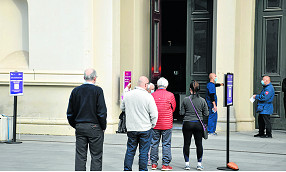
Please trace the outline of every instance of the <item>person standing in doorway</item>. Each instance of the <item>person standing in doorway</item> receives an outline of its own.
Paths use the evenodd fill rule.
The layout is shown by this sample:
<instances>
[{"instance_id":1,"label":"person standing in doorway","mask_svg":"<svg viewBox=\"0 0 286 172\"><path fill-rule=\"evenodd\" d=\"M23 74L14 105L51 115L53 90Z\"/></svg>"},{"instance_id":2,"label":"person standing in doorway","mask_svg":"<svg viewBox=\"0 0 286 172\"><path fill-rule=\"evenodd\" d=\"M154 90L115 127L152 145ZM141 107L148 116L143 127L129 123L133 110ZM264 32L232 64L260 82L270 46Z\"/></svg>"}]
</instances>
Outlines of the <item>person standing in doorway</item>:
<instances>
[{"instance_id":1,"label":"person standing in doorway","mask_svg":"<svg viewBox=\"0 0 286 172\"><path fill-rule=\"evenodd\" d=\"M285 111L284 111L286 115L286 77L285 79L284 77L282 84L282 90L284 93L284 109Z\"/></svg>"},{"instance_id":2,"label":"person standing in doorway","mask_svg":"<svg viewBox=\"0 0 286 172\"><path fill-rule=\"evenodd\" d=\"M184 98L183 102L182 102L180 114L184 116L183 121L183 126L182 128L184 140L183 152L186 165L185 166L185 170L190 170L189 158L191 139L193 135L194 137L196 147L197 159L198 163L197 166L197 170L203 170L202 162L203 150L202 139L204 130L200 121L201 118L201 121L202 119L205 126L208 122L208 114L209 116L208 106L206 102L203 98L199 96L199 89L200 91L199 83L195 81L192 81L190 85L190 91L191 95L188 97ZM198 115L196 113L197 110ZM200 119L199 120L198 117L199 116Z\"/></svg>"},{"instance_id":3,"label":"person standing in doorway","mask_svg":"<svg viewBox=\"0 0 286 172\"><path fill-rule=\"evenodd\" d=\"M90 171L102 171L102 156L103 152L104 130L106 129L107 119L107 110L106 106L103 92L102 88L94 85L96 81L96 71L93 69L85 69L84 76L85 82L84 84L73 89L70 96L69 103L67 111L67 118L69 123L72 127L76 129L75 133L76 135L76 146L75 169L77 171L86 171L87 151L88 147L89 147L91 158L91 162Z\"/></svg>"},{"instance_id":4,"label":"person standing in doorway","mask_svg":"<svg viewBox=\"0 0 286 172\"><path fill-rule=\"evenodd\" d=\"M148 153L150 149L151 140L152 136L151 132L151 128L155 127L158 117L158 112L155 101L151 94L147 93L147 88L149 81L147 77L141 76L138 81L138 85L132 90L126 93L120 106L121 110L125 111L126 117L126 124L128 140L127 143L127 148L124 161L124 171L132 171L132 168L134 157L139 143L139 171L148 171L147 165L148 159Z\"/></svg>"},{"instance_id":5,"label":"person standing in doorway","mask_svg":"<svg viewBox=\"0 0 286 172\"><path fill-rule=\"evenodd\" d=\"M158 165L157 161L159 160L158 151L160 140L162 137L162 166L161 170L163 171L172 170L172 167L169 165L172 159L171 150L171 143L173 123L173 112L175 111L176 105L174 94L166 90L168 86L168 80L163 77L162 77L157 81L158 89L151 95L153 96L157 106L158 112L158 120L155 127L152 130L151 154L151 156L152 170L156 170Z\"/></svg>"},{"instance_id":6,"label":"person standing in doorway","mask_svg":"<svg viewBox=\"0 0 286 172\"><path fill-rule=\"evenodd\" d=\"M208 133L211 135L217 135L216 131L217 119L217 102L216 87L224 86L224 84L222 83L216 83L217 81L217 77L215 73L211 73L209 74L209 78L210 82L207 85L206 101L208 105L209 112L208 127Z\"/></svg>"},{"instance_id":7,"label":"person standing in doorway","mask_svg":"<svg viewBox=\"0 0 286 172\"><path fill-rule=\"evenodd\" d=\"M271 138L272 138L272 129L270 120L270 116L273 112L273 101L275 94L274 88L272 84L269 76L264 76L262 80L261 81L263 88L260 94L258 95L253 95L254 100L258 100L256 113L257 111L259 114L258 119L259 133L255 135L254 136L254 137ZM266 129L266 136L265 133L265 127Z\"/></svg>"}]
</instances>

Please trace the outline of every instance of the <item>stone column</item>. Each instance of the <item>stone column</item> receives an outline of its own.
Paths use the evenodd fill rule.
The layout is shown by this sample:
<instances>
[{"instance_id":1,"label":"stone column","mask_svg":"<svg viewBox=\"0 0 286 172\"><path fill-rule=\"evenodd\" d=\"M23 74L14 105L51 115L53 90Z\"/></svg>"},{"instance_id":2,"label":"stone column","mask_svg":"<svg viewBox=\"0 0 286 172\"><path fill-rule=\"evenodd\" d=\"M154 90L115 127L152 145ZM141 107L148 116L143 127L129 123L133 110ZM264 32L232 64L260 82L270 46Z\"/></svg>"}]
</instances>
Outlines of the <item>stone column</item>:
<instances>
[{"instance_id":1,"label":"stone column","mask_svg":"<svg viewBox=\"0 0 286 172\"><path fill-rule=\"evenodd\" d=\"M98 74L97 83L103 89L108 112L108 120L107 133L114 133L117 129L118 118L120 113L119 107L120 99L119 89L120 87L120 1L112 0L94 0L93 3L93 61L92 63Z\"/></svg>"},{"instance_id":2,"label":"stone column","mask_svg":"<svg viewBox=\"0 0 286 172\"><path fill-rule=\"evenodd\" d=\"M236 78L238 77L235 72L235 42L236 22L235 24L236 18L236 0L217 0L217 13L216 15L217 19L216 23L217 27L216 38L217 38L216 43L216 72L218 79L219 84L224 82L224 74L229 72L234 73L234 82L236 82ZM218 117L217 130L226 130L226 124L227 108L223 107L224 95L224 87L217 87L218 105ZM234 112L236 106L235 104L238 103L235 98L234 102L234 106L230 108L230 130L235 132L236 128L236 120ZM236 87L237 85L233 86Z\"/></svg>"}]
</instances>

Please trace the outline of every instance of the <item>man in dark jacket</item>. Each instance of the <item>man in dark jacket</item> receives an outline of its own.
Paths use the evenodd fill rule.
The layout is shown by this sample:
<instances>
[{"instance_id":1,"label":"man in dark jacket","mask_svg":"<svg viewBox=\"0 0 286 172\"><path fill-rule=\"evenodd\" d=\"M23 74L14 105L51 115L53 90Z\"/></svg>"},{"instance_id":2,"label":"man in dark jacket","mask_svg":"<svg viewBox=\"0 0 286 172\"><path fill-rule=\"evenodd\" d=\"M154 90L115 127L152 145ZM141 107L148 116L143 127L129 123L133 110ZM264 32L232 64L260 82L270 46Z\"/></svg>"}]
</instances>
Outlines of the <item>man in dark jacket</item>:
<instances>
[{"instance_id":1,"label":"man in dark jacket","mask_svg":"<svg viewBox=\"0 0 286 172\"><path fill-rule=\"evenodd\" d=\"M257 111L259 114L258 118L259 132L258 134L254 135L254 137L271 138L272 138L270 116L273 112L273 101L275 94L274 88L272 84L271 83L270 78L269 76L265 76L264 76L262 81L261 79L261 84L263 85L263 89L259 95L254 95L253 98L258 101L257 107ZM266 136L264 133L266 127Z\"/></svg>"},{"instance_id":2,"label":"man in dark jacket","mask_svg":"<svg viewBox=\"0 0 286 172\"><path fill-rule=\"evenodd\" d=\"M94 85L96 81L96 71L93 69L87 69L84 73L85 84L84 84L73 89L69 99L69 103L67 111L67 118L69 123L72 127L76 129L76 146L75 169L77 171L86 171L87 147L89 147L91 156L91 162L90 171L101 171L102 169L103 139L104 141L104 131L106 128L107 120L106 122L107 114L107 110L104 97L103 90L99 87Z\"/></svg>"},{"instance_id":3,"label":"man in dark jacket","mask_svg":"<svg viewBox=\"0 0 286 172\"><path fill-rule=\"evenodd\" d=\"M283 81L282 86L282 90L284 93L284 103L285 115L286 113L286 78L284 78Z\"/></svg>"}]
</instances>

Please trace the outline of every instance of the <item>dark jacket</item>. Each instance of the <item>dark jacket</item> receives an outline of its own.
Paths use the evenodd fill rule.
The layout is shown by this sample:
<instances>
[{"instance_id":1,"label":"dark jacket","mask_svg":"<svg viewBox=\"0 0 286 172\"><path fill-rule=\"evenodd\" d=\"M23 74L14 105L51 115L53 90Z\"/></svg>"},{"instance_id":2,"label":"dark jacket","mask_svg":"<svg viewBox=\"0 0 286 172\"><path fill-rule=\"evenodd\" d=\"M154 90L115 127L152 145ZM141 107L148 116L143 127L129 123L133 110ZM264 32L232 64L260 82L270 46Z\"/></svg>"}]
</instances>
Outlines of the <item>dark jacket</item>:
<instances>
[{"instance_id":1,"label":"dark jacket","mask_svg":"<svg viewBox=\"0 0 286 172\"><path fill-rule=\"evenodd\" d=\"M82 85L77 87L73 89L70 96L69 103L67 111L67 118L70 125L75 128L76 123L92 123L100 125L100 126L104 131L106 128L107 120L106 122L107 114L107 110L104 97L103 90L99 87L92 84L84 84Z\"/></svg>"},{"instance_id":2,"label":"dark jacket","mask_svg":"<svg viewBox=\"0 0 286 172\"><path fill-rule=\"evenodd\" d=\"M267 84L269 85L263 86L263 89L259 95L256 95L255 99L258 100L257 108L257 112L260 114L272 114L273 112L273 102L272 104L275 94L275 93L273 85L271 83Z\"/></svg>"}]
</instances>

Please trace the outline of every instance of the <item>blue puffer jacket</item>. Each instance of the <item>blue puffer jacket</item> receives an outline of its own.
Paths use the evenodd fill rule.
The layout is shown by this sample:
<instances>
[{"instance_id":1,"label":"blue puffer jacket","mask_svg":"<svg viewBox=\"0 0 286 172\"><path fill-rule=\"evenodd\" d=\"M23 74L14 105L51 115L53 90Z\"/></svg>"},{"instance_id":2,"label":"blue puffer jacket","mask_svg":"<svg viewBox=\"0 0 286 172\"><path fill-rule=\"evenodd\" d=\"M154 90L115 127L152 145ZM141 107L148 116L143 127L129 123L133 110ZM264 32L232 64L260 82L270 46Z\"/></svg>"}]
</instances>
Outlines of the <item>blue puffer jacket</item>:
<instances>
[{"instance_id":1,"label":"blue puffer jacket","mask_svg":"<svg viewBox=\"0 0 286 172\"><path fill-rule=\"evenodd\" d=\"M256 95L255 99L258 100L257 108L257 112L260 114L267 114L271 115L273 112L273 102L272 104L275 94L275 93L273 85L271 83L267 84L269 85L263 86L264 87L260 94L258 95Z\"/></svg>"}]
</instances>

